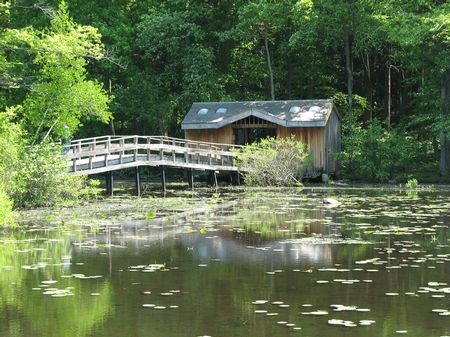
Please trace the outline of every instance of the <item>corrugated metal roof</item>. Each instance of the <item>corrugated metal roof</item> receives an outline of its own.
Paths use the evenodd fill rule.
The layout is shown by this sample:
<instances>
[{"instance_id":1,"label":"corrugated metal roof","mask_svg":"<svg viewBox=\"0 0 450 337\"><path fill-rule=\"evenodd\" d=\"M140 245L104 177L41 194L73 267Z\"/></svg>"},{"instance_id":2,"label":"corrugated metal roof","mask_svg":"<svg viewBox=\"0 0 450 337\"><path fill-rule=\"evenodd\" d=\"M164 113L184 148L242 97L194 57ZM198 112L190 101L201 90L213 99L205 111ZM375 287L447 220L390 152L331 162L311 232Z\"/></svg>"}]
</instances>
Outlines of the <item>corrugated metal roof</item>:
<instances>
[{"instance_id":1,"label":"corrugated metal roof","mask_svg":"<svg viewBox=\"0 0 450 337\"><path fill-rule=\"evenodd\" d=\"M250 116L255 116L273 123L287 127L324 127L334 107L332 100L328 99L321 99L319 100L300 100L278 101L259 101L237 102L195 102L185 117L182 123L182 129L210 129L219 128Z\"/></svg>"}]
</instances>

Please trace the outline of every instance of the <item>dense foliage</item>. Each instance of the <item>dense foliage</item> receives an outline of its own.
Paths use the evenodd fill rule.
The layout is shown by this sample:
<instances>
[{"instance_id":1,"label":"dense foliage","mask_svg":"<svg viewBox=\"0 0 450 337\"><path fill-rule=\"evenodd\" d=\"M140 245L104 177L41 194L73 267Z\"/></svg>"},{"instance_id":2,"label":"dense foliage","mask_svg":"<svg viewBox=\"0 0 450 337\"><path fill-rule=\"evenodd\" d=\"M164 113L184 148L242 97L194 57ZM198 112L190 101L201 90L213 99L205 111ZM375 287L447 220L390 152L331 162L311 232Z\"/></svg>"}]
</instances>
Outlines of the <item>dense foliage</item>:
<instances>
[{"instance_id":1,"label":"dense foliage","mask_svg":"<svg viewBox=\"0 0 450 337\"><path fill-rule=\"evenodd\" d=\"M357 179L379 181L388 181L398 179L405 181L411 174L416 173L416 163L424 159L420 155L420 150L424 151L427 150L423 146L417 149L418 145L414 140L395 130L389 132L378 121L374 120L364 128L360 126L354 127L351 136L347 136L343 141L343 147L347 150L340 155L345 175Z\"/></svg>"},{"instance_id":2,"label":"dense foliage","mask_svg":"<svg viewBox=\"0 0 450 337\"><path fill-rule=\"evenodd\" d=\"M414 142L415 174L427 171L431 176L446 175L450 167L450 145L447 134L450 129L449 103L450 89L450 5L448 1L430 0L401 2L392 0L297 0L279 1L275 0L201 1L173 0L162 1L144 0L123 0L105 3L92 0L66 0L67 6L75 21L95 28L85 28L92 44L101 35L106 50L96 50L88 64L89 78L109 90L114 99L110 104L114 120L108 127L89 118L81 118L84 127L78 130L79 137L115 132L122 134L166 134L181 136L180 123L192 101L280 99L299 99L339 97L340 111L347 121L345 136L365 130L377 119L385 130L408 142ZM59 0L48 0L37 5L34 0L13 0L9 6L10 19L5 26L16 29L49 27L51 9L59 6ZM14 75L17 67L9 67L9 78L15 78L18 85L26 86L27 78ZM353 164L351 171L365 179L373 178L366 170L358 171L359 166ZM17 101L16 95L6 94L3 105L9 106ZM32 67L24 55L17 55L25 68ZM398 164L389 169L395 177ZM35 116L32 120L34 128L40 119ZM345 155L350 158L350 148L345 147ZM390 176L380 172L377 178ZM101 114L103 104L95 109ZM19 92L26 94L27 90L23 87ZM45 108L39 104L34 111Z\"/></svg>"},{"instance_id":3,"label":"dense foliage","mask_svg":"<svg viewBox=\"0 0 450 337\"><path fill-rule=\"evenodd\" d=\"M297 140L293 137L283 138L273 138L269 137L252 144L248 144L241 148L240 154L237 158L237 164L244 176L245 185L256 186L289 186L301 184L301 179L312 169L312 161L305 144Z\"/></svg>"},{"instance_id":4,"label":"dense foliage","mask_svg":"<svg viewBox=\"0 0 450 337\"><path fill-rule=\"evenodd\" d=\"M70 204L82 201L97 193L96 187L98 181L94 180L87 181L85 176L68 174L68 169L67 160L60 146L53 144L42 144L23 151L19 166L17 177L15 184L17 188L13 196L17 206L22 207L31 207L53 206L57 204Z\"/></svg>"},{"instance_id":5,"label":"dense foliage","mask_svg":"<svg viewBox=\"0 0 450 337\"><path fill-rule=\"evenodd\" d=\"M405 1L387 0L236 0L206 1L172 0L120 0L114 1L78 0L12 0L0 3L0 111L14 111L10 121L22 134L20 147L49 141L64 142L74 136L90 136L108 133L133 134L168 134L181 137L180 122L193 101L336 98L345 121L343 162L345 172L350 172L352 177L381 180L410 175L448 176L450 169L450 2L438 0ZM2 187L7 193L11 186L7 179ZM399 157L393 156L392 146L398 146Z\"/></svg>"},{"instance_id":6,"label":"dense foliage","mask_svg":"<svg viewBox=\"0 0 450 337\"><path fill-rule=\"evenodd\" d=\"M0 225L11 223L14 218L13 207L38 206L52 206L56 204L80 201L95 191L83 176L69 175L67 161L61 147L55 144L68 141L84 122L93 119L108 123L110 116L108 104L110 99L97 80L89 78L86 68L90 59L99 59L103 58L101 36L95 28L76 24L70 17L65 3L61 2L57 10L48 9L51 19L46 26L39 29L33 26L15 27L11 10L15 4L0 4L0 68L2 72L0 76L1 97L0 110Z\"/></svg>"}]
</instances>

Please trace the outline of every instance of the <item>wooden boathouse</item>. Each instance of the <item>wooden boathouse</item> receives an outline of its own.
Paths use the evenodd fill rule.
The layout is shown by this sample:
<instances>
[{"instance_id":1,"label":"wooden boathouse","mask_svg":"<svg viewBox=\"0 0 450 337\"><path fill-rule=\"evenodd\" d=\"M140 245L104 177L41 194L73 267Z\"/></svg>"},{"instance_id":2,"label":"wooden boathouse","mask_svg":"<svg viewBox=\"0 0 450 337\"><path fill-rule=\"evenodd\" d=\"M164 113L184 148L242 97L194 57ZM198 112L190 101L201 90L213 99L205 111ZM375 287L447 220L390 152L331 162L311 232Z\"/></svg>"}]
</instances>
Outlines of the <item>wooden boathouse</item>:
<instances>
[{"instance_id":1,"label":"wooden boathouse","mask_svg":"<svg viewBox=\"0 0 450 337\"><path fill-rule=\"evenodd\" d=\"M197 102L193 104L182 123L182 128L185 132L186 140L241 145L253 142L266 137L287 137L292 135L306 144L313 158L314 168L321 172L334 173L339 169L336 155L341 149L341 118L337 109L331 99L322 99L318 100L261 101L231 102Z\"/></svg>"}]
</instances>

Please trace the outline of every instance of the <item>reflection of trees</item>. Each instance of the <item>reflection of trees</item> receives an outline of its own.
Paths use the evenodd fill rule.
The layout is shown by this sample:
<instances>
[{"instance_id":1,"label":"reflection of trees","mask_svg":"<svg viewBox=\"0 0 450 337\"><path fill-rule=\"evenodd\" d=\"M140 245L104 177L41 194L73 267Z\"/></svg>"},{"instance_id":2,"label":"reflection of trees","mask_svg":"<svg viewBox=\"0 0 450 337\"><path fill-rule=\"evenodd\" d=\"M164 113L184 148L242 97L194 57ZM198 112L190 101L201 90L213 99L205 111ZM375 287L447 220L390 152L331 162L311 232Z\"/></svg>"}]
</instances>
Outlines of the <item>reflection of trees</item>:
<instances>
[{"instance_id":1,"label":"reflection of trees","mask_svg":"<svg viewBox=\"0 0 450 337\"><path fill-rule=\"evenodd\" d=\"M101 280L81 280L69 278L61 278L61 275L70 274L70 260L71 246L60 231L55 230L45 236L50 235L50 239L39 237L38 232L28 233L22 231L11 234L0 241L0 335L13 337L30 336L41 337L87 336L94 326L102 321L111 312L111 291L109 281ZM57 279L58 283L48 286L58 288L74 287L74 296L59 298L43 295L41 291L31 290L39 285L43 280ZM89 296L93 292L98 292L101 296ZM32 270L24 268L38 268Z\"/></svg>"},{"instance_id":2,"label":"reflection of trees","mask_svg":"<svg viewBox=\"0 0 450 337\"><path fill-rule=\"evenodd\" d=\"M240 201L239 205L227 223L233 227L241 230L234 235L248 244L256 244L275 239L300 234L329 234L327 227L323 221L325 216L326 210L311 206L309 210L298 206L307 207L312 205L303 196L295 195L283 195L271 193L266 191L265 193L251 195L247 196Z\"/></svg>"}]
</instances>

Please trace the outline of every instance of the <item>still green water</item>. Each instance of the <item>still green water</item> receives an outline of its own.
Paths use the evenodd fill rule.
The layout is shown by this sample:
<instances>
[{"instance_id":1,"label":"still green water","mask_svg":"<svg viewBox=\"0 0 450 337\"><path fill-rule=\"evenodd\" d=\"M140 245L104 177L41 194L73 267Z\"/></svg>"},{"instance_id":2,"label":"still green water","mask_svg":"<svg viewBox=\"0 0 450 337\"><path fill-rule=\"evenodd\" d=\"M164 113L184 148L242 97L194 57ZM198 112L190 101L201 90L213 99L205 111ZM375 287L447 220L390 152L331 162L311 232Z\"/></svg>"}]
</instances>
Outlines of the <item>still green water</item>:
<instances>
[{"instance_id":1,"label":"still green water","mask_svg":"<svg viewBox=\"0 0 450 337\"><path fill-rule=\"evenodd\" d=\"M422 191L417 193L383 190L314 190L284 189L251 191L223 191L219 197L198 197L192 202L213 206L209 212L195 214L171 216L166 223L145 220L147 205L133 207L134 198L96 205L98 214L70 210L56 215L41 215L26 220L26 227L0 237L0 337L129 336L144 337L211 336L215 337L340 336L384 337L402 335L419 337L450 336L450 193L446 191ZM323 204L324 197L341 197L343 204L336 208ZM135 210L128 215L123 209Z\"/></svg>"}]
</instances>

